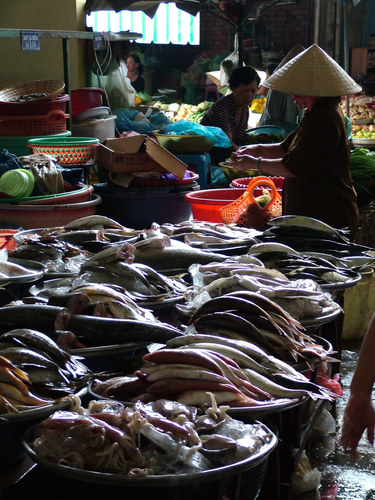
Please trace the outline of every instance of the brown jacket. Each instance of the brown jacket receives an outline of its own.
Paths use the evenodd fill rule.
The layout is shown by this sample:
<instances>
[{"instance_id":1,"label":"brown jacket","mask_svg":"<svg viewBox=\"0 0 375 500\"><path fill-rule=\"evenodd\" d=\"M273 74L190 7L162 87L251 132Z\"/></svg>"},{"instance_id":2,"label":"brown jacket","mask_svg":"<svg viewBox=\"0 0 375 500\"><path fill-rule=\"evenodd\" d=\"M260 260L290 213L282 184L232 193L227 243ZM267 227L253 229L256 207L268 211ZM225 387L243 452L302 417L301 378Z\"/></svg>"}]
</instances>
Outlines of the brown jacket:
<instances>
[{"instance_id":1,"label":"brown jacket","mask_svg":"<svg viewBox=\"0 0 375 500\"><path fill-rule=\"evenodd\" d=\"M313 106L312 111L307 111L299 127L286 138L282 145L285 154L282 161L286 168L293 173L295 177L286 178L283 190L283 215L302 215L318 219L336 228L350 227L351 233L351 238L355 239L359 223L359 214L356 194L352 184L350 169L350 150L347 138L344 118L336 98L323 98Z\"/></svg>"}]
</instances>

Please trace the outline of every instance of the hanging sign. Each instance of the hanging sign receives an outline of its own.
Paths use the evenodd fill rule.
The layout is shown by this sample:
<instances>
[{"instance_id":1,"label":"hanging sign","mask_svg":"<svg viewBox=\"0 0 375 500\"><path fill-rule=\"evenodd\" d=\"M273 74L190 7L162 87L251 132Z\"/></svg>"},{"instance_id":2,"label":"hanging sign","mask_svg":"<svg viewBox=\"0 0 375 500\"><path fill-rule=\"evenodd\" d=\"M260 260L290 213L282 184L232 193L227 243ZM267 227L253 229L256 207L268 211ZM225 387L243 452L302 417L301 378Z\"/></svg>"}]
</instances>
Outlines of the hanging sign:
<instances>
[{"instance_id":1,"label":"hanging sign","mask_svg":"<svg viewBox=\"0 0 375 500\"><path fill-rule=\"evenodd\" d=\"M103 35L100 33L95 33L94 38L94 50L98 51L99 50L104 50L105 46L104 39Z\"/></svg>"},{"instance_id":2,"label":"hanging sign","mask_svg":"<svg viewBox=\"0 0 375 500\"><path fill-rule=\"evenodd\" d=\"M21 34L21 40L22 50L31 51L39 51L40 49L40 42L39 33L36 31L22 31Z\"/></svg>"}]
</instances>

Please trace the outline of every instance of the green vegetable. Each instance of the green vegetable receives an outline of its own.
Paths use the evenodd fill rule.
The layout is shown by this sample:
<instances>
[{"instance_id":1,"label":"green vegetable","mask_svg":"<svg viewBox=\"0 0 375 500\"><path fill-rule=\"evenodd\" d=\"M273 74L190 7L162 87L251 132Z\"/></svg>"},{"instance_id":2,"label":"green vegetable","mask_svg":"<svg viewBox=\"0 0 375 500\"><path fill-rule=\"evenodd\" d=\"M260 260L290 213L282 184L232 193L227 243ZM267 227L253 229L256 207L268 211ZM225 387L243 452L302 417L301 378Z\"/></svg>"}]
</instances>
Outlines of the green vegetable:
<instances>
[{"instance_id":1,"label":"green vegetable","mask_svg":"<svg viewBox=\"0 0 375 500\"><path fill-rule=\"evenodd\" d=\"M152 98L148 93L144 92L137 92L136 94L142 101L142 102L146 103L147 102L151 102L152 100Z\"/></svg>"},{"instance_id":2,"label":"green vegetable","mask_svg":"<svg viewBox=\"0 0 375 500\"><path fill-rule=\"evenodd\" d=\"M351 159L350 164L351 174L353 179L358 178L364 178L375 177L375 153L365 148L357 148L351 151Z\"/></svg>"}]
</instances>

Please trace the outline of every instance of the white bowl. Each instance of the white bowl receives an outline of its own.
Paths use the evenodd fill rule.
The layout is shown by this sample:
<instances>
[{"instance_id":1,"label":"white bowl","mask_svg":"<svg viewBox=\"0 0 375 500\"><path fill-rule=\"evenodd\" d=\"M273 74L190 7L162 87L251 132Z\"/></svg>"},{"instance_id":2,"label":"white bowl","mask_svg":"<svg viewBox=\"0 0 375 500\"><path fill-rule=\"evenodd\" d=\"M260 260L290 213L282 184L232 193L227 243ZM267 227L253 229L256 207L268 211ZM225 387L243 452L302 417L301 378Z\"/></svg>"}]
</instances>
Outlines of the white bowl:
<instances>
[{"instance_id":1,"label":"white bowl","mask_svg":"<svg viewBox=\"0 0 375 500\"><path fill-rule=\"evenodd\" d=\"M74 121L77 122L95 119L100 119L108 117L110 114L110 108L105 106L100 106L102 107L97 107L91 108L83 112L78 114L74 116Z\"/></svg>"}]
</instances>

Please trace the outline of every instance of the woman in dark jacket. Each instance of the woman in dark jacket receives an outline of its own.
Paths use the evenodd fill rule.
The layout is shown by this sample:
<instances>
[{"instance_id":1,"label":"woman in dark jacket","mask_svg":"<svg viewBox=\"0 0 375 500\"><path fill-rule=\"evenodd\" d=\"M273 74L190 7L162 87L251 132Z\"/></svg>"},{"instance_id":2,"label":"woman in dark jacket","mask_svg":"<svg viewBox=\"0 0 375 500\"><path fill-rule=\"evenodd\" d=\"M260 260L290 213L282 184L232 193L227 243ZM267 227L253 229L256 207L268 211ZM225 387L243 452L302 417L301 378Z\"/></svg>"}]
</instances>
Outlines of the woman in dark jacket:
<instances>
[{"instance_id":1,"label":"woman in dark jacket","mask_svg":"<svg viewBox=\"0 0 375 500\"><path fill-rule=\"evenodd\" d=\"M352 241L356 238L359 222L359 214L356 195L352 182L350 168L350 148L348 143L344 116L339 105L342 95L358 93L361 89L341 67L324 51L314 44L294 58L265 81L264 85L279 91L292 94L299 105L303 102L307 108L302 121L296 130L289 135L284 142L275 144L261 144L243 147L232 155L233 166L239 170L256 169L272 176L285 176L285 181L283 188L283 215L302 215L318 219L336 228L350 227Z\"/></svg>"}]
</instances>

